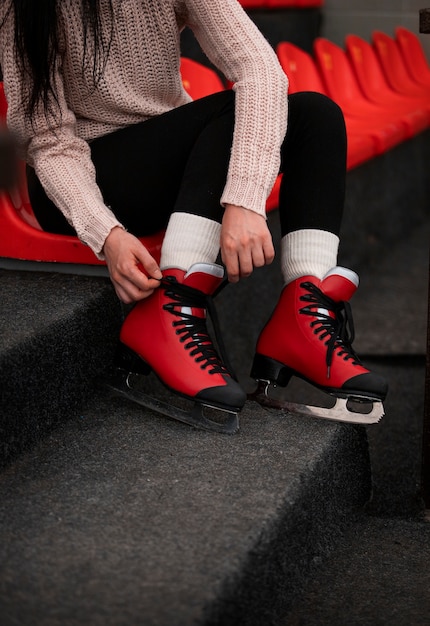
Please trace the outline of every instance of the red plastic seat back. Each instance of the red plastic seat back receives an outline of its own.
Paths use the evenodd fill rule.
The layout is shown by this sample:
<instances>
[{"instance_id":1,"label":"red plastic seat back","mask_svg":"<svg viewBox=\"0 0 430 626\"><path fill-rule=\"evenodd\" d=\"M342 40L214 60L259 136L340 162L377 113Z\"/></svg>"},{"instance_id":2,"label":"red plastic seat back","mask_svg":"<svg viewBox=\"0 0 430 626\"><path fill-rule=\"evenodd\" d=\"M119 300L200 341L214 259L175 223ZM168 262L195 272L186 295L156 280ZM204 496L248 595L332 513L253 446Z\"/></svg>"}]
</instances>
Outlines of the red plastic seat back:
<instances>
[{"instance_id":1,"label":"red plastic seat back","mask_svg":"<svg viewBox=\"0 0 430 626\"><path fill-rule=\"evenodd\" d=\"M259 9L264 8L268 9L273 8L289 8L287 7L296 8L319 7L324 6L324 0L239 0L241 5L246 9L251 8Z\"/></svg>"},{"instance_id":2,"label":"red plastic seat back","mask_svg":"<svg viewBox=\"0 0 430 626\"><path fill-rule=\"evenodd\" d=\"M374 31L372 35L373 44L386 77L391 87L396 90L402 92L409 88L415 90L418 88L415 82L408 73L400 50L395 40L385 33L378 31Z\"/></svg>"},{"instance_id":3,"label":"red plastic seat back","mask_svg":"<svg viewBox=\"0 0 430 626\"><path fill-rule=\"evenodd\" d=\"M0 82L0 126L4 126L6 123L7 107L7 103L4 91L4 86L3 82Z\"/></svg>"},{"instance_id":4,"label":"red plastic seat back","mask_svg":"<svg viewBox=\"0 0 430 626\"><path fill-rule=\"evenodd\" d=\"M344 50L332 42L324 38L317 38L314 43L314 49L315 59L327 91L329 96L339 104L342 108L347 104L363 98L363 95L354 74L351 66Z\"/></svg>"},{"instance_id":5,"label":"red plastic seat back","mask_svg":"<svg viewBox=\"0 0 430 626\"><path fill-rule=\"evenodd\" d=\"M18 164L18 169L19 179L17 187L8 191L8 195L15 209L20 212L22 218L28 223L36 228L40 228L32 210L29 199L28 194L25 171L26 167L24 162L20 161ZM6 126L7 102L5 95L3 82L0 82L0 126Z\"/></svg>"},{"instance_id":6,"label":"red plastic seat back","mask_svg":"<svg viewBox=\"0 0 430 626\"><path fill-rule=\"evenodd\" d=\"M346 36L345 43L346 53L362 91L369 96L381 90L392 92L378 59L375 51L371 44L360 37L352 34Z\"/></svg>"},{"instance_id":7,"label":"red plastic seat back","mask_svg":"<svg viewBox=\"0 0 430 626\"><path fill-rule=\"evenodd\" d=\"M266 0L266 7L269 8L279 8L294 7L298 7L299 5L299 0Z\"/></svg>"},{"instance_id":8,"label":"red plastic seat back","mask_svg":"<svg viewBox=\"0 0 430 626\"><path fill-rule=\"evenodd\" d=\"M265 5L268 8L285 8L289 7L294 8L319 7L323 5L323 0L266 0Z\"/></svg>"},{"instance_id":9,"label":"red plastic seat back","mask_svg":"<svg viewBox=\"0 0 430 626\"><path fill-rule=\"evenodd\" d=\"M317 68L314 60L311 55L294 44L287 42L281 42L276 48L276 52L280 63L289 80L289 92L294 93L300 91L313 91L321 93L325 93L325 88Z\"/></svg>"},{"instance_id":10,"label":"red plastic seat back","mask_svg":"<svg viewBox=\"0 0 430 626\"><path fill-rule=\"evenodd\" d=\"M409 30L403 27L397 27L395 30L395 40L399 48L409 74L414 78L416 82L420 83L425 77L430 75L430 68L428 64L427 59L418 36Z\"/></svg>"},{"instance_id":11,"label":"red plastic seat back","mask_svg":"<svg viewBox=\"0 0 430 626\"><path fill-rule=\"evenodd\" d=\"M225 90L225 87L220 77L215 71L192 59L181 57L181 73L183 84L185 89L194 100Z\"/></svg>"},{"instance_id":12,"label":"red plastic seat back","mask_svg":"<svg viewBox=\"0 0 430 626\"><path fill-rule=\"evenodd\" d=\"M242 5L244 9L253 8L259 9L261 8L265 8L266 4L266 0L240 0L240 4Z\"/></svg>"}]
</instances>

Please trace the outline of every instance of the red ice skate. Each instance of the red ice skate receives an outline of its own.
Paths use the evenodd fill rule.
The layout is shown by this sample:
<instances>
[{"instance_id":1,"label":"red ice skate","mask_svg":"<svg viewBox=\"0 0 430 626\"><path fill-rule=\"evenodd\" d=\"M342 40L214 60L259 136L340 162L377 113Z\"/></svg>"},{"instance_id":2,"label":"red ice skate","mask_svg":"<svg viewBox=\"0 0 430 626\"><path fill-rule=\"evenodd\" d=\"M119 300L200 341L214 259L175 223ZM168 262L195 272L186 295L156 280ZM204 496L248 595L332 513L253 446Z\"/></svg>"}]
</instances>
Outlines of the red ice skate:
<instances>
[{"instance_id":1,"label":"red ice skate","mask_svg":"<svg viewBox=\"0 0 430 626\"><path fill-rule=\"evenodd\" d=\"M283 403L281 408L309 415L353 423L368 424L378 422L384 414L382 404L387 392L386 380L365 368L352 349L353 327L349 301L358 286L358 276L353 271L340 267L335 267L321 280L313 276L305 276L295 280L286 286L272 315L262 332L258 341L251 374L260 383L255 398L273 407L275 403L268 398L267 391L270 384L285 387L294 374L337 398L336 405L330 409ZM347 400L363 403L373 403L373 408L368 414L351 410ZM266 387L262 395L263 383Z\"/></svg>"},{"instance_id":2,"label":"red ice skate","mask_svg":"<svg viewBox=\"0 0 430 626\"><path fill-rule=\"evenodd\" d=\"M213 307L211 297L220 285L224 275L223 267L217 265L200 263L192 266L188 272L175 268L164 270L161 285L150 297L138 303L128 315L121 329L118 356L118 366L124 370L138 374L148 374L152 369L164 385L177 394L195 402L193 410L188 412L140 393L134 392L127 377L116 390L143 405L192 425L220 432L235 432L238 428L237 414L245 403L246 395L229 371L217 352L209 336L206 324L206 311L208 307L213 318ZM210 420L203 415L202 406L214 407L228 413L228 420L222 423Z\"/></svg>"}]
</instances>

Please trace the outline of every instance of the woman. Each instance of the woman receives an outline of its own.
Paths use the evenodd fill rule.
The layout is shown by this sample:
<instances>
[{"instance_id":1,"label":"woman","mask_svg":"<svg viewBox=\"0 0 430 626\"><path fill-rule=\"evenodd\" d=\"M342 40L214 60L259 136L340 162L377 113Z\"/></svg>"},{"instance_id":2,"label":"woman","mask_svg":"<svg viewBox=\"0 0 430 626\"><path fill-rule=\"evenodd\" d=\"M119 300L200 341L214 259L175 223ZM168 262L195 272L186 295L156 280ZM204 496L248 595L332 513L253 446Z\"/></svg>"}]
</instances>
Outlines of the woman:
<instances>
[{"instance_id":1,"label":"woman","mask_svg":"<svg viewBox=\"0 0 430 626\"><path fill-rule=\"evenodd\" d=\"M120 330L122 364L144 371L152 368L169 388L200 403L239 411L247 398L214 350L203 322L207 298L217 289L225 270L215 263L220 252L229 280L233 283L274 259L273 243L265 220L265 202L279 171L284 172L279 206L282 234L281 265L286 287L259 341L253 371L255 378L285 384L293 373L336 395L384 399L386 382L360 365L346 338L340 336L342 305L358 286L355 273L336 267L344 194L346 139L342 115L337 106L322 95L307 93L287 96L287 81L274 52L235 0L47 0L42 4L25 0L3 0L0 59L9 107L8 123L28 164L29 191L32 205L42 227L53 232L74 232L107 264L116 293L124 303L137 302ZM180 74L180 30L190 26L206 55L234 85L234 89L192 103L183 87ZM166 227L159 267L137 237L150 234Z\"/></svg>"}]
</instances>

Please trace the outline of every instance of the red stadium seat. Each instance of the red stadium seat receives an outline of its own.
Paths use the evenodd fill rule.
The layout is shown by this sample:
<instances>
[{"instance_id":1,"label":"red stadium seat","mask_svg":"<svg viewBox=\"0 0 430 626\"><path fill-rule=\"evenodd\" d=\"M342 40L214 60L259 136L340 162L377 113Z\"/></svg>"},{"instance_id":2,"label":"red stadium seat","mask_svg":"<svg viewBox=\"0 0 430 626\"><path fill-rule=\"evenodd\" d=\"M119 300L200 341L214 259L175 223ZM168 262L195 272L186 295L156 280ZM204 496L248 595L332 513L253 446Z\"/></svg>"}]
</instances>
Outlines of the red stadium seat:
<instances>
[{"instance_id":1,"label":"red stadium seat","mask_svg":"<svg viewBox=\"0 0 430 626\"><path fill-rule=\"evenodd\" d=\"M266 214L278 208L279 200L279 195L280 187L282 179L282 175L278 175L276 179L275 183L267 200L266 205Z\"/></svg>"},{"instance_id":2,"label":"red stadium seat","mask_svg":"<svg viewBox=\"0 0 430 626\"><path fill-rule=\"evenodd\" d=\"M267 8L285 8L289 7L294 8L304 8L319 7L323 5L323 0L266 0L265 4Z\"/></svg>"},{"instance_id":3,"label":"red stadium seat","mask_svg":"<svg viewBox=\"0 0 430 626\"><path fill-rule=\"evenodd\" d=\"M298 6L303 8L310 7L320 7L324 5L324 0L298 0Z\"/></svg>"},{"instance_id":4,"label":"red stadium seat","mask_svg":"<svg viewBox=\"0 0 430 626\"><path fill-rule=\"evenodd\" d=\"M325 88L313 58L309 54L292 43L286 42L282 42L276 47L277 54L282 67L289 78L290 92L293 93L300 91L313 91L326 94ZM347 170L352 169L375 156L376 152L376 145L374 139L360 125L360 129L354 121L345 116L345 121L347 132L348 143L347 150Z\"/></svg>"},{"instance_id":5,"label":"red stadium seat","mask_svg":"<svg viewBox=\"0 0 430 626\"><path fill-rule=\"evenodd\" d=\"M89 266L104 265L104 263L98 260L89 248L80 242L77 237L53 234L43 231L32 223L33 214L28 212L28 207L23 203L19 206L15 206L8 194L2 193L0 197L0 266L6 266L1 260L8 259L55 263L70 265L71 267L84 265ZM159 260L163 236L161 234L141 239L154 258Z\"/></svg>"},{"instance_id":6,"label":"red stadium seat","mask_svg":"<svg viewBox=\"0 0 430 626\"><path fill-rule=\"evenodd\" d=\"M280 42L276 48L276 52L280 63L289 80L289 90L291 94L300 91L313 91L326 94L326 91L321 76L311 55L294 44L287 42Z\"/></svg>"},{"instance_id":7,"label":"red stadium seat","mask_svg":"<svg viewBox=\"0 0 430 626\"><path fill-rule=\"evenodd\" d=\"M397 27L395 30L395 38L400 50L408 72L417 83L429 87L430 85L430 67L418 36L409 30L403 27Z\"/></svg>"},{"instance_id":8,"label":"red stadium seat","mask_svg":"<svg viewBox=\"0 0 430 626\"><path fill-rule=\"evenodd\" d=\"M366 98L370 101L385 107L390 111L397 112L401 115L404 122L408 128L409 135L412 136L427 128L430 122L430 102L426 109L422 103L393 91L387 82L374 49L370 43L355 35L348 35L345 40L346 52L352 66L358 82Z\"/></svg>"},{"instance_id":9,"label":"red stadium seat","mask_svg":"<svg viewBox=\"0 0 430 626\"><path fill-rule=\"evenodd\" d=\"M7 107L7 103L4 91L4 86L2 82L0 82L0 126L6 126Z\"/></svg>"},{"instance_id":10,"label":"red stadium seat","mask_svg":"<svg viewBox=\"0 0 430 626\"><path fill-rule=\"evenodd\" d=\"M320 7L324 5L324 0L240 0L240 4L246 9L250 8L253 9L260 9L264 8L268 9L291 8L303 8Z\"/></svg>"},{"instance_id":11,"label":"red stadium seat","mask_svg":"<svg viewBox=\"0 0 430 626\"><path fill-rule=\"evenodd\" d=\"M328 93L341 107L345 115L355 120L357 124L361 124L374 138L377 143L378 152L382 153L405 140L407 136L406 127L396 114L391 114L384 108L368 101L364 96L358 84L348 59L344 50L335 44L324 38L317 38L314 44L315 57Z\"/></svg>"},{"instance_id":12,"label":"red stadium seat","mask_svg":"<svg viewBox=\"0 0 430 626\"><path fill-rule=\"evenodd\" d=\"M265 8L266 6L266 0L240 0L240 4L244 7L243 8L247 9L251 8L252 9L256 9Z\"/></svg>"},{"instance_id":13,"label":"red stadium seat","mask_svg":"<svg viewBox=\"0 0 430 626\"><path fill-rule=\"evenodd\" d=\"M266 4L267 8L278 8L297 7L300 5L299 4L298 0L266 0Z\"/></svg>"},{"instance_id":14,"label":"red stadium seat","mask_svg":"<svg viewBox=\"0 0 430 626\"><path fill-rule=\"evenodd\" d=\"M427 105L430 101L430 87L418 84L411 76L408 71L399 48L395 40L388 35L380 31L374 31L372 35L373 45L387 80L392 89L402 94L416 97L422 100Z\"/></svg>"},{"instance_id":15,"label":"red stadium seat","mask_svg":"<svg viewBox=\"0 0 430 626\"><path fill-rule=\"evenodd\" d=\"M183 85L185 89L194 100L206 96L225 90L225 87L219 75L212 69L192 59L185 57L181 57L181 67L180 67Z\"/></svg>"}]
</instances>

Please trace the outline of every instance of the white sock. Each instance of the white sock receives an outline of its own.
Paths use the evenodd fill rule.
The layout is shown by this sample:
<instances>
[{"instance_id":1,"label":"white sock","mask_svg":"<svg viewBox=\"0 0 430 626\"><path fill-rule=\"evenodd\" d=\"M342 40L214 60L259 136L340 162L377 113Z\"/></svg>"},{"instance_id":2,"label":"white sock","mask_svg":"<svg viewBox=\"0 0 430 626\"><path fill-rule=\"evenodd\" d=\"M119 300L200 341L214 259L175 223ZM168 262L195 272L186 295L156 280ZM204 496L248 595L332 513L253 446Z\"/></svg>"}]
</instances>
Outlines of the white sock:
<instances>
[{"instance_id":1,"label":"white sock","mask_svg":"<svg viewBox=\"0 0 430 626\"><path fill-rule=\"evenodd\" d=\"M187 271L194 263L215 263L220 249L220 239L221 225L217 222L201 216L185 213L176 212L171 215L166 231L162 246L160 265L161 270L174 267Z\"/></svg>"},{"instance_id":2,"label":"white sock","mask_svg":"<svg viewBox=\"0 0 430 626\"><path fill-rule=\"evenodd\" d=\"M281 241L281 268L283 277L286 285L296 279L306 275L315 276L321 279L328 271L337 265L337 258L339 243L339 238L331 232L315 229L303 229L291 232L284 236Z\"/></svg>"}]
</instances>

